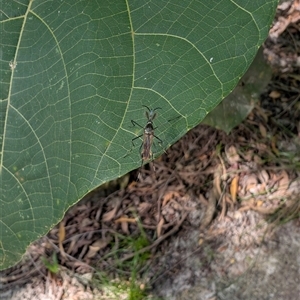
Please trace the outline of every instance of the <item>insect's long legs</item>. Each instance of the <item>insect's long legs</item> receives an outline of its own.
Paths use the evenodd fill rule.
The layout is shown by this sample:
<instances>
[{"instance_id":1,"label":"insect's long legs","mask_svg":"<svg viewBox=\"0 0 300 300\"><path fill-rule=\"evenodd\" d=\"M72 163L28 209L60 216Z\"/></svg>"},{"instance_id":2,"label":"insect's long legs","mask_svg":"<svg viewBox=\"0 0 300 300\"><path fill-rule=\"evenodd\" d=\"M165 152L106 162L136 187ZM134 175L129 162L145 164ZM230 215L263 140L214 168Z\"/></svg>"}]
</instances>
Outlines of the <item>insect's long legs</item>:
<instances>
[{"instance_id":1,"label":"insect's long legs","mask_svg":"<svg viewBox=\"0 0 300 300\"><path fill-rule=\"evenodd\" d=\"M141 138L144 134L142 134L132 139L132 143L134 147L135 146L134 141L137 139Z\"/></svg>"},{"instance_id":2,"label":"insect's long legs","mask_svg":"<svg viewBox=\"0 0 300 300\"><path fill-rule=\"evenodd\" d=\"M144 129L144 127L140 125L140 124L133 120L131 120L131 124L132 122L133 126L137 126L135 125L139 126L139 127Z\"/></svg>"},{"instance_id":3,"label":"insect's long legs","mask_svg":"<svg viewBox=\"0 0 300 300\"><path fill-rule=\"evenodd\" d=\"M155 135L153 135L158 141L159 144L162 144L164 142L162 140Z\"/></svg>"}]
</instances>

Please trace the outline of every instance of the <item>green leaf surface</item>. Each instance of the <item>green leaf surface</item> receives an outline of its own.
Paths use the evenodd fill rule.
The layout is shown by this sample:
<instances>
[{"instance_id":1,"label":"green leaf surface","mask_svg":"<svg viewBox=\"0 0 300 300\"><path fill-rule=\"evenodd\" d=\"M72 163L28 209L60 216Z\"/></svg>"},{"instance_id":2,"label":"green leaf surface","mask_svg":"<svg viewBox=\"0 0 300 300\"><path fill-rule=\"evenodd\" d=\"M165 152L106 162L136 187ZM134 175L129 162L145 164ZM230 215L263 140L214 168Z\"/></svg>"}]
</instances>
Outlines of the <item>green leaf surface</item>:
<instances>
[{"instance_id":1,"label":"green leaf surface","mask_svg":"<svg viewBox=\"0 0 300 300\"><path fill-rule=\"evenodd\" d=\"M171 0L134 1L80 0L1 0L0 21L0 63L1 81L0 85L1 115L0 137L1 149L0 172L1 193L0 206L0 263L2 269L13 265L20 259L29 243L48 232L63 216L66 210L98 185L127 173L141 164L139 145L132 147L131 139L142 133L142 129L131 125L131 119L144 126L146 122L143 104L152 108L161 107L154 122L156 135L162 140L165 149L202 120L235 86L254 58L255 54L267 35L277 4L275 0L240 1L218 0L213 1ZM159 147L153 147L154 156L159 155L163 150Z\"/></svg>"}]
</instances>

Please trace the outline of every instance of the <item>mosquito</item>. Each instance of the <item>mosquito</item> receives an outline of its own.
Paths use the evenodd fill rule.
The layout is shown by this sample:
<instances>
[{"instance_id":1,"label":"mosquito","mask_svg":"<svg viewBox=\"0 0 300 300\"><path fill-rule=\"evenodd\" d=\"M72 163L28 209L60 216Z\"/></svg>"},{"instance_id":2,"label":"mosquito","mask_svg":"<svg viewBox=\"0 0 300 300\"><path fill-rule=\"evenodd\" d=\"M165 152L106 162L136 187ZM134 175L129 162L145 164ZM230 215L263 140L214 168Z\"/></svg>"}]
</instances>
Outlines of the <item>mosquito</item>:
<instances>
[{"instance_id":1,"label":"mosquito","mask_svg":"<svg viewBox=\"0 0 300 300\"><path fill-rule=\"evenodd\" d=\"M142 161L141 166L142 167L144 162L149 160L153 158L153 154L151 149L152 147L153 141L153 137L157 139L160 145L161 143L162 145L162 140L155 135L154 130L158 127L154 127L153 122L156 116L156 110L161 109L160 107L154 108L156 109L151 109L145 105L141 105L148 109L145 113L147 120L145 127L142 126L133 120L131 120L131 121L134 126L138 126L144 130L142 134L132 139L132 143L134 147L134 141L139 138L143 137L143 141L140 148Z\"/></svg>"}]
</instances>

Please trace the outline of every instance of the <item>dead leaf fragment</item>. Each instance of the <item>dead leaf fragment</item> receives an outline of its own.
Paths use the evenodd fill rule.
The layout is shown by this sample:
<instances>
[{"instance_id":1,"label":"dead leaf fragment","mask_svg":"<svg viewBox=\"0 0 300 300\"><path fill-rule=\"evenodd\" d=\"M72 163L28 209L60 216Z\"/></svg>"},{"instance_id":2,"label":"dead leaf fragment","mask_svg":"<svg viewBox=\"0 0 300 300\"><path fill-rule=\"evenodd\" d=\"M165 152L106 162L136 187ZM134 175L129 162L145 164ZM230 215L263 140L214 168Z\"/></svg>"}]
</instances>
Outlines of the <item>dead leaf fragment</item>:
<instances>
[{"instance_id":1,"label":"dead leaf fragment","mask_svg":"<svg viewBox=\"0 0 300 300\"><path fill-rule=\"evenodd\" d=\"M125 222L130 223L135 223L137 222L136 218L128 218L127 216L123 216L118 219L114 221L116 222L114 223L121 223Z\"/></svg>"},{"instance_id":2,"label":"dead leaf fragment","mask_svg":"<svg viewBox=\"0 0 300 300\"><path fill-rule=\"evenodd\" d=\"M127 235L130 235L128 224L128 222L122 222L121 224L122 232Z\"/></svg>"},{"instance_id":3,"label":"dead leaf fragment","mask_svg":"<svg viewBox=\"0 0 300 300\"><path fill-rule=\"evenodd\" d=\"M66 236L65 228L63 220L61 223L60 221L58 235L59 247L61 254L65 259L65 252L63 246L63 242L65 239L65 234Z\"/></svg>"},{"instance_id":4,"label":"dead leaf fragment","mask_svg":"<svg viewBox=\"0 0 300 300\"><path fill-rule=\"evenodd\" d=\"M102 219L104 222L108 222L112 220L112 219L116 217L117 211L118 211L120 206L122 202L122 199L120 198L117 198L113 199L112 205L114 208L110 211L104 214Z\"/></svg>"},{"instance_id":5,"label":"dead leaf fragment","mask_svg":"<svg viewBox=\"0 0 300 300\"><path fill-rule=\"evenodd\" d=\"M165 222L163 217L162 216L157 226L156 232L157 230L157 235L159 238L162 234L162 229Z\"/></svg>"},{"instance_id":6,"label":"dead leaf fragment","mask_svg":"<svg viewBox=\"0 0 300 300\"><path fill-rule=\"evenodd\" d=\"M233 146L227 147L225 149L226 157L228 162L229 162L230 165L233 165L239 162L240 161L240 157L235 146L231 145Z\"/></svg>"},{"instance_id":7,"label":"dead leaf fragment","mask_svg":"<svg viewBox=\"0 0 300 300\"><path fill-rule=\"evenodd\" d=\"M233 201L235 204L237 197L238 185L239 177L240 176L236 175L231 182L230 187L230 194Z\"/></svg>"},{"instance_id":8,"label":"dead leaf fragment","mask_svg":"<svg viewBox=\"0 0 300 300\"><path fill-rule=\"evenodd\" d=\"M117 212L118 207L113 207L115 208L110 211L104 214L102 219L104 222L108 222L112 220L116 215L116 210Z\"/></svg>"},{"instance_id":9,"label":"dead leaf fragment","mask_svg":"<svg viewBox=\"0 0 300 300\"><path fill-rule=\"evenodd\" d=\"M249 191L253 189L257 186L258 182L257 181L257 177L253 174L248 174L250 175L246 175L243 179L242 186L242 190L244 195Z\"/></svg>"},{"instance_id":10,"label":"dead leaf fragment","mask_svg":"<svg viewBox=\"0 0 300 300\"><path fill-rule=\"evenodd\" d=\"M273 90L269 95L270 98L275 99L280 98L281 94L279 91Z\"/></svg>"},{"instance_id":11,"label":"dead leaf fragment","mask_svg":"<svg viewBox=\"0 0 300 300\"><path fill-rule=\"evenodd\" d=\"M283 170L276 176L278 181L278 186L276 191L272 193L269 198L272 199L280 198L284 198L289 195L288 194L287 191L289 186L290 180L288 175L286 171ZM275 179L276 181L276 178Z\"/></svg>"},{"instance_id":12,"label":"dead leaf fragment","mask_svg":"<svg viewBox=\"0 0 300 300\"><path fill-rule=\"evenodd\" d=\"M266 138L267 136L267 131L265 127L266 126L263 126L260 122L259 125L259 129L262 136L262 137Z\"/></svg>"},{"instance_id":13,"label":"dead leaf fragment","mask_svg":"<svg viewBox=\"0 0 300 300\"><path fill-rule=\"evenodd\" d=\"M89 246L89 250L86 256L88 258L92 258L96 255L98 251L104 248L111 242L112 238L110 236L96 241L91 245Z\"/></svg>"},{"instance_id":14,"label":"dead leaf fragment","mask_svg":"<svg viewBox=\"0 0 300 300\"><path fill-rule=\"evenodd\" d=\"M59 226L58 237L59 243L62 243L64 241L65 237L65 229L64 222L60 222Z\"/></svg>"},{"instance_id":15,"label":"dead leaf fragment","mask_svg":"<svg viewBox=\"0 0 300 300\"><path fill-rule=\"evenodd\" d=\"M260 171L258 175L258 179L263 183L267 183L269 180L269 175L266 170L265 171L264 169Z\"/></svg>"}]
</instances>

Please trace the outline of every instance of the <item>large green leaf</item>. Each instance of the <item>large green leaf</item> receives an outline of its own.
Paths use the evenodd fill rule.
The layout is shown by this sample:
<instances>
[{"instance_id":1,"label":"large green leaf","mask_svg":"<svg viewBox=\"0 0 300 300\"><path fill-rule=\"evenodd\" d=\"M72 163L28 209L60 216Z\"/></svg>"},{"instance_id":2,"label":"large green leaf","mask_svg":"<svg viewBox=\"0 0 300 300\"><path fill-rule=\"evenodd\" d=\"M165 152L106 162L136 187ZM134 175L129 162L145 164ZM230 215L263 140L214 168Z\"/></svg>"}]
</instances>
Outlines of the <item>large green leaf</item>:
<instances>
[{"instance_id":1,"label":"large green leaf","mask_svg":"<svg viewBox=\"0 0 300 300\"><path fill-rule=\"evenodd\" d=\"M0 22L1 118L1 167L0 230L1 234L0 255L1 269L14 264L20 259L29 243L44 234L63 217L64 212L86 194L100 184L117 177L139 166L141 162L138 145L132 149L131 139L141 133L141 129L130 124L132 119L141 124L145 124L144 105L154 108L161 107L155 120L156 135L163 140L163 148L166 148L177 140L187 131L199 123L234 87L253 59L257 50L266 37L277 4L277 0L216 0L212 1L200 0L154 0L150 1L134 0L125 1L117 0L62 0L1 0ZM155 156L160 154L163 149L156 147Z\"/></svg>"}]
</instances>

